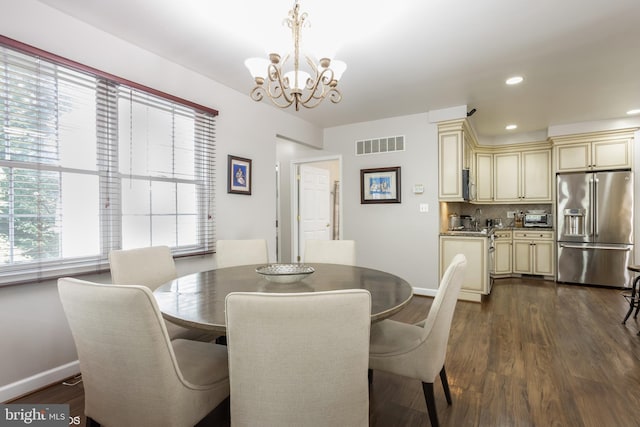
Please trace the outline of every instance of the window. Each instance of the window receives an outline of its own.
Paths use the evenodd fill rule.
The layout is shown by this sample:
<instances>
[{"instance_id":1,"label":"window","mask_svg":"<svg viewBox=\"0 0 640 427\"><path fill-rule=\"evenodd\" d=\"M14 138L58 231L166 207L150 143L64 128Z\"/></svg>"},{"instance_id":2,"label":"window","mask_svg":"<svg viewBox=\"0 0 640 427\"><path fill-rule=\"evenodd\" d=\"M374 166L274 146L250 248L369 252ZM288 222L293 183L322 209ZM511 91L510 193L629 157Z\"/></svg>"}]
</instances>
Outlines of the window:
<instances>
[{"instance_id":1,"label":"window","mask_svg":"<svg viewBox=\"0 0 640 427\"><path fill-rule=\"evenodd\" d=\"M0 46L0 285L89 271L98 271L107 267L108 252L113 249L163 245L171 246L175 255L212 252L214 239L213 206L215 111L199 109L190 104L122 80L108 78L85 67L77 67L29 52Z\"/></svg>"},{"instance_id":2,"label":"window","mask_svg":"<svg viewBox=\"0 0 640 427\"><path fill-rule=\"evenodd\" d=\"M201 119L189 109L129 88L120 87L118 93L118 169L120 178L122 246L126 248L160 245L182 248L197 248L200 244L199 230L210 222L205 214L210 211L207 200L212 191L211 186L201 184L207 182L208 166L203 161L210 161L212 156L207 151L208 141L211 137L202 132L211 130L197 124Z\"/></svg>"}]
</instances>

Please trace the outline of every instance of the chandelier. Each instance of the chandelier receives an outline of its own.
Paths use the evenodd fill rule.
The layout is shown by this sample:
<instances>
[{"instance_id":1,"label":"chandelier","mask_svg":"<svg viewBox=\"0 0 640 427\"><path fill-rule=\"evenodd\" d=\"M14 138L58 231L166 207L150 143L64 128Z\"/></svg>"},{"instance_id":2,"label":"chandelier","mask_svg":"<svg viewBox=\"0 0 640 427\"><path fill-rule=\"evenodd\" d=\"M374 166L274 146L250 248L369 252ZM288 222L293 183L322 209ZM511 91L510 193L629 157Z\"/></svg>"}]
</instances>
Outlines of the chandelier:
<instances>
[{"instance_id":1,"label":"chandelier","mask_svg":"<svg viewBox=\"0 0 640 427\"><path fill-rule=\"evenodd\" d=\"M278 108L287 108L293 104L298 112L300 105L306 108L316 108L326 97L334 103L340 102L342 95L337 87L338 82L347 65L341 61L322 58L316 63L306 55L304 57L309 68L310 73L300 68L300 48L301 28L306 25L307 12L300 14L299 0L296 0L293 9L289 11L288 16L283 22L291 29L294 43L293 58L293 69L285 72L284 67L288 65L290 54L286 54L283 61L278 53L269 53L269 60L262 58L248 58L245 63L256 83L250 94L251 98L256 101L261 101L266 95Z\"/></svg>"}]
</instances>

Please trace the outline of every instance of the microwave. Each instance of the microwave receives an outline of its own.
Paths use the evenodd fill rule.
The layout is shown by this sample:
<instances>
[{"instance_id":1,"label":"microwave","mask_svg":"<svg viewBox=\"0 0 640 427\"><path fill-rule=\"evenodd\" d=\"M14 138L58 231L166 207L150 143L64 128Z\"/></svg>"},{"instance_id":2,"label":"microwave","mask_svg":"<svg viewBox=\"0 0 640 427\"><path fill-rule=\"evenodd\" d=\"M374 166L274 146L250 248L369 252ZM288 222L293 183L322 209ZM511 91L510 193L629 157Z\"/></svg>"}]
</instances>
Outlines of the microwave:
<instances>
[{"instance_id":1,"label":"microwave","mask_svg":"<svg viewBox=\"0 0 640 427\"><path fill-rule=\"evenodd\" d=\"M552 219L552 214L548 213L525 213L523 220L523 227L535 227L550 228L553 226Z\"/></svg>"}]
</instances>

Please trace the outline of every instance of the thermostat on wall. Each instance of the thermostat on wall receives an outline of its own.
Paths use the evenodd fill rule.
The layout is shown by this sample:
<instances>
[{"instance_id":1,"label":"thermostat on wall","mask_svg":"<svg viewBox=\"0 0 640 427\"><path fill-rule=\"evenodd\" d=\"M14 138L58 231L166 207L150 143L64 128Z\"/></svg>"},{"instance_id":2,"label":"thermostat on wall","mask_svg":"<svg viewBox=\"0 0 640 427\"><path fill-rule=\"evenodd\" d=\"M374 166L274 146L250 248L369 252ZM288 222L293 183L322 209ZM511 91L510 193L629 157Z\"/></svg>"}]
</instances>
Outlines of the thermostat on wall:
<instances>
[{"instance_id":1,"label":"thermostat on wall","mask_svg":"<svg viewBox=\"0 0 640 427\"><path fill-rule=\"evenodd\" d=\"M413 187L413 193L416 194L420 194L424 193L424 185L420 184L415 184Z\"/></svg>"}]
</instances>

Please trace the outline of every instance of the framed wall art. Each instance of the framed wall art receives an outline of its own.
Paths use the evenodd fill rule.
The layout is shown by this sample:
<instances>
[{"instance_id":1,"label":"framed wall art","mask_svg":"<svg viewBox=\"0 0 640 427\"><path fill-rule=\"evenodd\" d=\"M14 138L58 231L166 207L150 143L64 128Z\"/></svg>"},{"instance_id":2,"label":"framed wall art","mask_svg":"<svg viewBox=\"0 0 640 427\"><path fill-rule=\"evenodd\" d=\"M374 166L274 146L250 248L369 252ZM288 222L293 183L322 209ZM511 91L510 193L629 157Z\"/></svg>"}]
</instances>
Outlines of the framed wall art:
<instances>
[{"instance_id":1,"label":"framed wall art","mask_svg":"<svg viewBox=\"0 0 640 427\"><path fill-rule=\"evenodd\" d=\"M401 167L389 167L387 168L365 169L360 170L361 198L361 204L386 203L401 203Z\"/></svg>"},{"instance_id":2,"label":"framed wall art","mask_svg":"<svg viewBox=\"0 0 640 427\"><path fill-rule=\"evenodd\" d=\"M251 159L244 158L228 155L228 185L227 192L238 194L251 195L252 163Z\"/></svg>"}]
</instances>

